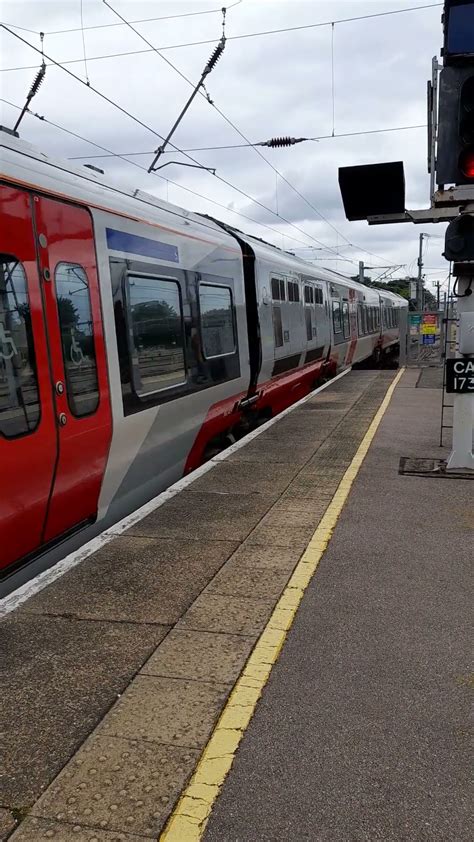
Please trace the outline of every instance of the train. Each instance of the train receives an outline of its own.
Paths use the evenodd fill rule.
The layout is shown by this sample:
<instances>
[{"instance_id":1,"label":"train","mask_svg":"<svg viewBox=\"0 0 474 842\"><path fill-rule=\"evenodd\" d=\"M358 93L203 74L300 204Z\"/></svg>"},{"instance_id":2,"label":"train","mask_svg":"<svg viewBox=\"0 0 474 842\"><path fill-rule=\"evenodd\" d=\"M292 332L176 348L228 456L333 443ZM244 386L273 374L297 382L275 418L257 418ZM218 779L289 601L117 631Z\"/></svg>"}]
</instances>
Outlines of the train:
<instances>
[{"instance_id":1,"label":"train","mask_svg":"<svg viewBox=\"0 0 474 842\"><path fill-rule=\"evenodd\" d=\"M0 187L0 564L3 577L36 559L58 558L139 507L240 436L298 400L340 370L365 359L378 359L398 346L400 313L408 302L395 294L367 287L330 270L321 268L214 218L184 210L141 190L113 184L101 171L52 158L10 132L0 131L1 162Z\"/></svg>"}]
</instances>

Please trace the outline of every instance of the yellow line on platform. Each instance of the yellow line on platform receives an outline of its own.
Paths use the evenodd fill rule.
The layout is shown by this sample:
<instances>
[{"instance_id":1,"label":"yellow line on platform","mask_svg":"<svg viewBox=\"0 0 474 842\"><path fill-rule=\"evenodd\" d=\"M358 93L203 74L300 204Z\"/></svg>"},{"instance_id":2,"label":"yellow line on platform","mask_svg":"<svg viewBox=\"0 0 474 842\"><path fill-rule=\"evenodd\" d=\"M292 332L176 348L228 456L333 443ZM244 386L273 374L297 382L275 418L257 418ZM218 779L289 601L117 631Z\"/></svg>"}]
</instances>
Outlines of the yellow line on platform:
<instances>
[{"instance_id":1,"label":"yellow line on platform","mask_svg":"<svg viewBox=\"0 0 474 842\"><path fill-rule=\"evenodd\" d=\"M405 370L401 369L390 386L361 443L349 467L346 471L326 511L293 573L228 700L200 759L188 786L183 793L158 842L199 842L202 838L213 807L220 790L231 767L239 744L249 724L273 666L277 660L304 593L312 578L325 551L354 481L390 402L393 392Z\"/></svg>"}]
</instances>

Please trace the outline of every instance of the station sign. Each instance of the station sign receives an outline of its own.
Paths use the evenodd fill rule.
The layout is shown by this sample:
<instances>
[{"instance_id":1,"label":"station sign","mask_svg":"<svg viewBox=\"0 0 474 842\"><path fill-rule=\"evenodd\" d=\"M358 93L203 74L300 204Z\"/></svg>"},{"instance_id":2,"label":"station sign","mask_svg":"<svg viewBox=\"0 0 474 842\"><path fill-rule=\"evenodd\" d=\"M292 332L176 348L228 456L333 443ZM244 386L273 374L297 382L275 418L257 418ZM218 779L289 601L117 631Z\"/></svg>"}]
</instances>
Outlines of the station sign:
<instances>
[{"instance_id":1,"label":"station sign","mask_svg":"<svg viewBox=\"0 0 474 842\"><path fill-rule=\"evenodd\" d=\"M474 394L474 357L462 359L446 359L446 392L460 394Z\"/></svg>"}]
</instances>

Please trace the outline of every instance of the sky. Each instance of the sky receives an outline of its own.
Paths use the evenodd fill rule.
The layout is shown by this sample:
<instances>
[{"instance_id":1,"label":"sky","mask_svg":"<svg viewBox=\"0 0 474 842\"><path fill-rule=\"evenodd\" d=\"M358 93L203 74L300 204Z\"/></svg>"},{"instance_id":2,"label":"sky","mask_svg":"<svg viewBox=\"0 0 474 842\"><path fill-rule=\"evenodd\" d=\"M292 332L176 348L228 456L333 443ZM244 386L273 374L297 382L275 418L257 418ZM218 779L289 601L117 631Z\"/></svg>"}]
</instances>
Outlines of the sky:
<instances>
[{"instance_id":1,"label":"sky","mask_svg":"<svg viewBox=\"0 0 474 842\"><path fill-rule=\"evenodd\" d=\"M198 164L215 169L217 174L173 163L153 175L137 167L149 167L156 149L172 127L222 34L221 4L212 0L110 0L109 6L99 0L0 0L0 20L36 48L40 48L42 31L44 53L67 68L90 87L51 64L30 108L50 123L26 114L20 126L20 136L49 154L101 167L114 180L145 190L182 207L209 214L319 264L349 275L357 274L362 259L372 280L399 264L392 278L416 274L419 233L426 232L423 255L427 288L437 281L445 282L448 266L442 255L445 226L404 224L375 226L346 220L338 185L338 166L403 160L405 172L407 208L429 207L429 176L427 172L426 87L433 55L440 56L442 4L419 0L229 0L225 20L226 47L205 84L214 106L198 93L171 140L174 145L189 154ZM12 127L26 98L42 56L10 33L0 30L0 124ZM322 139L276 149L244 145L286 135ZM192 160L170 147L158 163ZM141 125L92 91L94 87L146 125ZM133 25L162 56L119 19L113 9ZM128 158L87 156L106 155L91 143ZM396 131L378 130L422 126Z\"/></svg>"}]
</instances>

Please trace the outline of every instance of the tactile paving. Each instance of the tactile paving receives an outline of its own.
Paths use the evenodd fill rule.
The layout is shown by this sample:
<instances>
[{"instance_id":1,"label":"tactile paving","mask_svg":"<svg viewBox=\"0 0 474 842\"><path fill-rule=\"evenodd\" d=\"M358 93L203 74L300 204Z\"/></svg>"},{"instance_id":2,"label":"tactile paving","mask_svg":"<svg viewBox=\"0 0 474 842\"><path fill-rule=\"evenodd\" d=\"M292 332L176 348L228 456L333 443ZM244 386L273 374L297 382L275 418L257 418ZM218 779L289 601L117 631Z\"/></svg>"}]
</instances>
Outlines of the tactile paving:
<instances>
[{"instance_id":1,"label":"tactile paving","mask_svg":"<svg viewBox=\"0 0 474 842\"><path fill-rule=\"evenodd\" d=\"M187 748L146 743L142 741L107 738L92 736L49 788L32 810L35 816L68 823L71 827L71 835L67 842L74 842L72 826L83 826L154 837L169 813L176 796L190 775L199 753Z\"/></svg>"},{"instance_id":2,"label":"tactile paving","mask_svg":"<svg viewBox=\"0 0 474 842\"><path fill-rule=\"evenodd\" d=\"M22 823L17 831L11 839L15 842L60 842L143 842L143 836L117 831L110 831L94 828L88 828L77 824L73 825L55 821L41 819L33 817L27 817Z\"/></svg>"},{"instance_id":3,"label":"tactile paving","mask_svg":"<svg viewBox=\"0 0 474 842\"><path fill-rule=\"evenodd\" d=\"M130 687L112 709L97 731L100 735L124 737L160 742L168 744L198 748L203 746L219 712L231 688L227 685L144 675L138 675Z\"/></svg>"},{"instance_id":4,"label":"tactile paving","mask_svg":"<svg viewBox=\"0 0 474 842\"><path fill-rule=\"evenodd\" d=\"M171 632L163 643L144 666L141 672L150 675L192 679L199 681L209 681L223 683L234 683L253 647L253 640L244 636L193 631L175 630Z\"/></svg>"}]
</instances>

